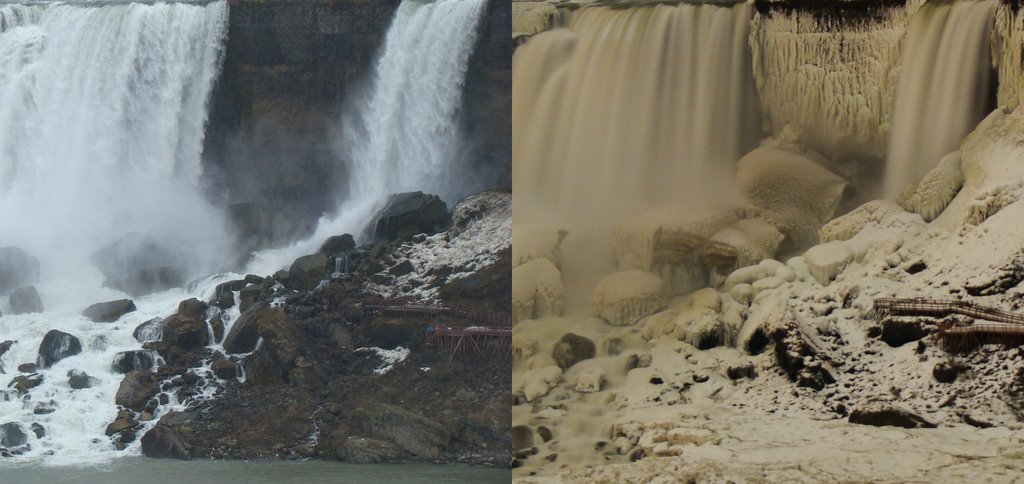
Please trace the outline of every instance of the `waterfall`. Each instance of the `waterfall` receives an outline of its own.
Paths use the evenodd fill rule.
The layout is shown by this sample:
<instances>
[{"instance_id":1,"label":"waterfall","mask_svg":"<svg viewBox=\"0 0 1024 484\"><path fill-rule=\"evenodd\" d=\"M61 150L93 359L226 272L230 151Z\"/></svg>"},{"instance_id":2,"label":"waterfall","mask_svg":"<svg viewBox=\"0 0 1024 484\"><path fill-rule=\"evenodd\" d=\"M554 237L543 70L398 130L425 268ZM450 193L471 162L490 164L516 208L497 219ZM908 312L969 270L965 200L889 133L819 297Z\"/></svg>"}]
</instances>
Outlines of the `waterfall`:
<instances>
[{"instance_id":1,"label":"waterfall","mask_svg":"<svg viewBox=\"0 0 1024 484\"><path fill-rule=\"evenodd\" d=\"M342 130L335 149L346 165L349 180L347 194L335 217L322 219L314 235L285 249L265 251L257 255L248 270L269 273L289 263L298 256L314 252L327 237L345 232L359 237L362 229L389 194L416 190L437 194L450 204L471 192L462 170L465 141L459 129L463 86L469 58L476 43L479 22L486 5L486 0L403 0L390 26L365 95L347 100L342 117Z\"/></svg>"},{"instance_id":2,"label":"waterfall","mask_svg":"<svg viewBox=\"0 0 1024 484\"><path fill-rule=\"evenodd\" d=\"M721 6L706 4L625 8L585 7L573 15L568 29L558 29L536 35L513 55L513 182L517 189L527 186L530 196L516 198L514 218L519 221L577 222L581 216L599 214L603 224L615 223L616 219L655 206L686 201L695 203L723 195L725 185L712 180L730 178L737 159L756 144L759 133L748 34L753 8L748 4Z\"/></svg>"},{"instance_id":3,"label":"waterfall","mask_svg":"<svg viewBox=\"0 0 1024 484\"><path fill-rule=\"evenodd\" d=\"M957 149L961 141L985 115L992 92L991 80L990 35L997 1L986 0L944 3L926 3L911 19L898 80L885 179L885 196L895 200L907 186L917 182L946 154Z\"/></svg>"},{"instance_id":4,"label":"waterfall","mask_svg":"<svg viewBox=\"0 0 1024 484\"><path fill-rule=\"evenodd\" d=\"M135 299L138 309L115 323L95 323L79 315L91 303L124 297L124 293L102 286L102 277L92 263L95 250L134 232L183 249L188 276L211 268L218 256L224 258L227 239L222 216L201 196L201 159L209 96L219 70L227 27L227 1L205 3L34 3L0 5L0 246L21 246L40 260L41 275L37 286L45 307L45 313L10 315L3 295L0 339L15 342L0 360L5 375L0 393L0 426L13 422L28 436L29 451L2 461L15 463L44 457L51 463L96 462L118 455L103 430L118 412L113 399L123 376L111 367L119 352L140 349L131 331L144 320L169 314L188 293L182 288ZM24 395L6 387L20 364L34 362L44 334L54 328L78 337L82 351L38 372L43 381ZM89 388L69 388L70 371L88 373ZM34 433L36 423L46 432Z\"/></svg>"}]
</instances>

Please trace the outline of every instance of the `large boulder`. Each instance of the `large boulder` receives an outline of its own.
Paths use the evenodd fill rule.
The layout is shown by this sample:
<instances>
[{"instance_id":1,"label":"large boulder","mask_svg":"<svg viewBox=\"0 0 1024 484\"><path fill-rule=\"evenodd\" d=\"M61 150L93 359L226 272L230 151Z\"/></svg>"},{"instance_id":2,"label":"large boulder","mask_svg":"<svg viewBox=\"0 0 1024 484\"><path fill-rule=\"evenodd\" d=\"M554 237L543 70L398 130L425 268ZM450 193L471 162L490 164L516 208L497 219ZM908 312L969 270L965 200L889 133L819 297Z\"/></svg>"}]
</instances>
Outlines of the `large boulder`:
<instances>
[{"instance_id":1,"label":"large boulder","mask_svg":"<svg viewBox=\"0 0 1024 484\"><path fill-rule=\"evenodd\" d=\"M86 317L95 322L114 322L124 315L137 309L134 303L131 299L121 299L117 300L92 304L83 311L82 316Z\"/></svg>"},{"instance_id":2,"label":"large boulder","mask_svg":"<svg viewBox=\"0 0 1024 484\"><path fill-rule=\"evenodd\" d=\"M333 259L323 254L313 254L298 258L294 261L289 269L288 287L294 289L303 290L307 291L316 287L321 281L330 277L334 267Z\"/></svg>"},{"instance_id":3,"label":"large boulder","mask_svg":"<svg viewBox=\"0 0 1024 484\"><path fill-rule=\"evenodd\" d=\"M232 325L224 339L223 344L224 349L231 353L247 353L254 350L259 337L259 333L257 320L264 312L268 310L269 306L264 303L257 303L242 313Z\"/></svg>"},{"instance_id":4,"label":"large boulder","mask_svg":"<svg viewBox=\"0 0 1024 484\"><path fill-rule=\"evenodd\" d=\"M446 204L436 195L430 195L419 192L408 192L390 195L383 209L375 214L369 226L369 230L376 239L391 240L423 233L432 234L442 231L448 226L450 219Z\"/></svg>"},{"instance_id":5,"label":"large boulder","mask_svg":"<svg viewBox=\"0 0 1024 484\"><path fill-rule=\"evenodd\" d=\"M40 297L34 286L28 286L14 289L9 297L9 301L12 313L17 314L38 313L43 311L44 307Z\"/></svg>"},{"instance_id":6,"label":"large boulder","mask_svg":"<svg viewBox=\"0 0 1024 484\"><path fill-rule=\"evenodd\" d=\"M67 373L69 386L73 389L81 389L90 388L100 383L100 380L91 376L84 372L75 370L71 370Z\"/></svg>"},{"instance_id":7,"label":"large boulder","mask_svg":"<svg viewBox=\"0 0 1024 484\"><path fill-rule=\"evenodd\" d=\"M325 255L331 255L348 252L353 250L357 247L355 241L352 235L348 234L330 236L321 246L318 252Z\"/></svg>"},{"instance_id":8,"label":"large boulder","mask_svg":"<svg viewBox=\"0 0 1024 484\"><path fill-rule=\"evenodd\" d=\"M44 337L39 349L37 364L39 368L48 368L62 359L81 353L82 347L80 340L76 337L70 334L57 330L50 330Z\"/></svg>"},{"instance_id":9,"label":"large boulder","mask_svg":"<svg viewBox=\"0 0 1024 484\"><path fill-rule=\"evenodd\" d=\"M19 423L15 422L8 422L0 426L0 447L9 448L18 447L26 444L28 440L27 435Z\"/></svg>"},{"instance_id":10,"label":"large boulder","mask_svg":"<svg viewBox=\"0 0 1024 484\"><path fill-rule=\"evenodd\" d=\"M355 421L359 422L364 431L373 436L393 442L404 450L424 459L437 459L448 446L452 436L448 429L442 424L399 407L382 403L378 403L361 407L356 410Z\"/></svg>"},{"instance_id":11,"label":"large boulder","mask_svg":"<svg viewBox=\"0 0 1024 484\"><path fill-rule=\"evenodd\" d=\"M183 285L185 281L185 269L181 262L189 260L189 250L141 233L129 233L98 251L92 257L93 264L105 275L104 285L123 291L133 296L139 296Z\"/></svg>"},{"instance_id":12,"label":"large boulder","mask_svg":"<svg viewBox=\"0 0 1024 484\"><path fill-rule=\"evenodd\" d=\"M592 305L595 316L603 319L613 326L630 326L643 317L661 310L667 303L667 291L662 281L658 276L638 270L628 270L611 274L600 281L594 293Z\"/></svg>"},{"instance_id":13,"label":"large boulder","mask_svg":"<svg viewBox=\"0 0 1024 484\"><path fill-rule=\"evenodd\" d=\"M596 346L590 339L573 333L566 333L555 346L553 350L552 356L560 368L566 369L581 361L589 359L594 357L596 353Z\"/></svg>"},{"instance_id":14,"label":"large boulder","mask_svg":"<svg viewBox=\"0 0 1024 484\"><path fill-rule=\"evenodd\" d=\"M0 293L4 293L15 288L36 283L39 278L39 263L37 259L29 254L25 250L18 247L9 246L0 248Z\"/></svg>"},{"instance_id":15,"label":"large boulder","mask_svg":"<svg viewBox=\"0 0 1024 484\"><path fill-rule=\"evenodd\" d=\"M186 446L179 436L173 430L162 424L157 424L144 435L141 440L141 445L143 454L148 457L161 458L171 458L187 460L191 458Z\"/></svg>"},{"instance_id":16,"label":"large boulder","mask_svg":"<svg viewBox=\"0 0 1024 484\"><path fill-rule=\"evenodd\" d=\"M290 323L283 308L277 307L264 309L255 315L255 320L251 324L255 325L256 332L263 341L259 350L245 360L244 368L247 382L257 386L282 384L287 381L289 373L295 366L296 359L302 354L302 348L306 345L301 332Z\"/></svg>"},{"instance_id":17,"label":"large boulder","mask_svg":"<svg viewBox=\"0 0 1024 484\"><path fill-rule=\"evenodd\" d=\"M205 346L210 343L207 324L204 318L205 304L201 301L193 298L179 303L178 312L165 319L164 324L162 341L169 345L187 351Z\"/></svg>"},{"instance_id":18,"label":"large boulder","mask_svg":"<svg viewBox=\"0 0 1024 484\"><path fill-rule=\"evenodd\" d=\"M910 411L898 406L886 403L871 403L853 410L849 417L849 422L858 424L876 426L892 426L904 428L935 428L937 425Z\"/></svg>"},{"instance_id":19,"label":"large boulder","mask_svg":"<svg viewBox=\"0 0 1024 484\"><path fill-rule=\"evenodd\" d=\"M156 352L152 350L133 350L131 351L125 351L115 354L112 364L112 369L117 372L124 374L138 370L151 370L158 361L158 356Z\"/></svg>"},{"instance_id":20,"label":"large boulder","mask_svg":"<svg viewBox=\"0 0 1024 484\"><path fill-rule=\"evenodd\" d=\"M141 411L145 406L149 399L157 392L158 388L157 383L153 375L147 370L139 370L128 373L123 379L115 396L115 404L137 411Z\"/></svg>"},{"instance_id":21,"label":"large boulder","mask_svg":"<svg viewBox=\"0 0 1024 484\"><path fill-rule=\"evenodd\" d=\"M162 340L163 335L164 319L158 317L146 321L137 326L133 332L133 336L138 342L143 343Z\"/></svg>"}]
</instances>

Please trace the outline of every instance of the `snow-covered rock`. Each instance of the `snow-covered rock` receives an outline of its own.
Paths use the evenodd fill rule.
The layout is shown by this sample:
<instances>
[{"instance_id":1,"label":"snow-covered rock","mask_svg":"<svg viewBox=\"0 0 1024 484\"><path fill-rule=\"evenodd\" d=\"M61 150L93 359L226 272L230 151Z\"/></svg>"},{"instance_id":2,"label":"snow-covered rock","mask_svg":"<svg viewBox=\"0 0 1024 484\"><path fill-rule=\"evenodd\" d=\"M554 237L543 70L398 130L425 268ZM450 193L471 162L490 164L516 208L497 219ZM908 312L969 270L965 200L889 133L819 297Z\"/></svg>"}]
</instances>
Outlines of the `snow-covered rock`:
<instances>
[{"instance_id":1,"label":"snow-covered rock","mask_svg":"<svg viewBox=\"0 0 1024 484\"><path fill-rule=\"evenodd\" d=\"M527 401L532 401L547 394L553 388L558 384L561 379L563 373L562 369L556 366L548 366L537 368L526 371L515 383L513 390L515 392L522 393Z\"/></svg>"},{"instance_id":2,"label":"snow-covered rock","mask_svg":"<svg viewBox=\"0 0 1024 484\"><path fill-rule=\"evenodd\" d=\"M664 284L659 277L639 270L630 270L614 273L601 280L596 289L592 301L593 314L614 326L632 325L643 317L656 312L665 307L667 300Z\"/></svg>"},{"instance_id":3,"label":"snow-covered rock","mask_svg":"<svg viewBox=\"0 0 1024 484\"><path fill-rule=\"evenodd\" d=\"M855 258L843 241L832 241L812 247L804 255L810 273L821 285L827 285Z\"/></svg>"},{"instance_id":4,"label":"snow-covered rock","mask_svg":"<svg viewBox=\"0 0 1024 484\"><path fill-rule=\"evenodd\" d=\"M537 224L512 224L512 266L517 267L533 260L541 258L546 258L554 264L556 268L561 268L561 255L560 245L569 232L555 227Z\"/></svg>"},{"instance_id":5,"label":"snow-covered rock","mask_svg":"<svg viewBox=\"0 0 1024 484\"><path fill-rule=\"evenodd\" d=\"M553 263L547 257L533 260L512 270L512 313L513 321L517 322L526 319L533 319L561 315L563 308L563 286L560 273Z\"/></svg>"},{"instance_id":6,"label":"snow-covered rock","mask_svg":"<svg viewBox=\"0 0 1024 484\"><path fill-rule=\"evenodd\" d=\"M899 203L906 210L920 215L927 222L934 220L944 210L957 194L963 185L964 180L963 173L960 167L961 161L961 151L955 151L948 154L941 159L936 167L929 171L921 181L908 187L901 196Z\"/></svg>"},{"instance_id":7,"label":"snow-covered rock","mask_svg":"<svg viewBox=\"0 0 1024 484\"><path fill-rule=\"evenodd\" d=\"M605 374L598 366L588 366L577 373L576 378L576 382L574 387L575 391L582 393L591 393L600 391L605 381Z\"/></svg>"}]
</instances>

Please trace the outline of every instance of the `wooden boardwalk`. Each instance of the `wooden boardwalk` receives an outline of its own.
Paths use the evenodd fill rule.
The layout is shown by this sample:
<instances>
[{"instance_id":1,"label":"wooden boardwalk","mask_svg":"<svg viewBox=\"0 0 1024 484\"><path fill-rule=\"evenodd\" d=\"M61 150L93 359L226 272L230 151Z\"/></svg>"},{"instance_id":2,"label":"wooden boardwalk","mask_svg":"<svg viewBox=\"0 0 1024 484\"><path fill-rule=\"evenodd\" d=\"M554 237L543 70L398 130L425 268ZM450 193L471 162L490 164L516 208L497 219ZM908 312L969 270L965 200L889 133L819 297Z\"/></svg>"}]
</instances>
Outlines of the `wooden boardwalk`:
<instances>
[{"instance_id":1,"label":"wooden boardwalk","mask_svg":"<svg viewBox=\"0 0 1024 484\"><path fill-rule=\"evenodd\" d=\"M427 343L453 359L457 356L489 357L504 361L511 358L512 321L511 315L462 306L419 302L409 298L364 298L363 307L375 313L409 316L435 321L444 318L444 322L435 322L427 328Z\"/></svg>"},{"instance_id":2,"label":"wooden boardwalk","mask_svg":"<svg viewBox=\"0 0 1024 484\"><path fill-rule=\"evenodd\" d=\"M878 320L882 321L890 317L922 317L930 319L929 323L938 327L938 334L943 339L946 349L952 351L967 351L981 344L990 343L999 343L1007 345L1017 345L1024 344L1024 315L965 301L918 298L903 299L899 298L881 298L874 301L873 309ZM971 318L970 322L958 323L942 319L951 315L959 315Z\"/></svg>"}]
</instances>

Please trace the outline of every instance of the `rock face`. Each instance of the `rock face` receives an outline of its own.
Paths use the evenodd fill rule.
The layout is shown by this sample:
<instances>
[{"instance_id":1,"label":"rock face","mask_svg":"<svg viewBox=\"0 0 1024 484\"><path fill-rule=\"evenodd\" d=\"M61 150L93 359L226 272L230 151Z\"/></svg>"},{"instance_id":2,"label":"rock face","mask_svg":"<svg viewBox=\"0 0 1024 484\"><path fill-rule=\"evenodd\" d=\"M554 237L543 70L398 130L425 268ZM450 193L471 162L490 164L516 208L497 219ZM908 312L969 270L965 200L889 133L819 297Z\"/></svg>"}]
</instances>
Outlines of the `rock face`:
<instances>
[{"instance_id":1,"label":"rock face","mask_svg":"<svg viewBox=\"0 0 1024 484\"><path fill-rule=\"evenodd\" d=\"M408 192L390 195L384 207L373 218L369 226L369 230L375 238L386 240L392 240L422 233L433 234L444 230L450 222L447 206L437 195L430 195L419 192Z\"/></svg>"},{"instance_id":2,"label":"rock face","mask_svg":"<svg viewBox=\"0 0 1024 484\"><path fill-rule=\"evenodd\" d=\"M854 409L849 416L849 422L865 425L880 426L892 426L906 428L935 428L937 425L903 408L894 405L883 403L876 403L867 405L861 408Z\"/></svg>"},{"instance_id":3,"label":"rock face","mask_svg":"<svg viewBox=\"0 0 1024 484\"><path fill-rule=\"evenodd\" d=\"M98 303L91 305L84 310L82 315L90 319L95 322L113 322L117 320L122 316L137 309L133 301L129 299L118 300Z\"/></svg>"},{"instance_id":4,"label":"rock face","mask_svg":"<svg viewBox=\"0 0 1024 484\"><path fill-rule=\"evenodd\" d=\"M117 353L113 360L112 366L115 371L123 374L138 370L150 370L157 362L158 355L152 350L135 350L131 351L126 351Z\"/></svg>"},{"instance_id":5,"label":"rock face","mask_svg":"<svg viewBox=\"0 0 1024 484\"><path fill-rule=\"evenodd\" d=\"M0 294L15 288L36 283L39 277L39 261L22 248L10 246L0 248Z\"/></svg>"},{"instance_id":6,"label":"rock face","mask_svg":"<svg viewBox=\"0 0 1024 484\"><path fill-rule=\"evenodd\" d=\"M44 307L40 297L34 286L28 286L14 289L9 297L9 301L12 313L15 314L38 313L43 311Z\"/></svg>"},{"instance_id":7,"label":"rock face","mask_svg":"<svg viewBox=\"0 0 1024 484\"><path fill-rule=\"evenodd\" d=\"M181 286L185 281L182 261L188 260L188 251L153 237L138 233L130 233L96 252L91 260L104 275L106 286L123 291L134 296L144 295L173 287Z\"/></svg>"},{"instance_id":8,"label":"rock face","mask_svg":"<svg viewBox=\"0 0 1024 484\"><path fill-rule=\"evenodd\" d=\"M82 346L80 340L73 335L56 330L50 330L44 337L39 349L37 364L40 368L48 368L59 361L67 357L79 354L82 350Z\"/></svg>"},{"instance_id":9,"label":"rock face","mask_svg":"<svg viewBox=\"0 0 1024 484\"><path fill-rule=\"evenodd\" d=\"M304 233L305 229L301 222L270 206L254 202L244 202L234 204L228 207L228 217L236 231L238 248L244 255L263 248L277 247L289 242L295 237Z\"/></svg>"},{"instance_id":10,"label":"rock face","mask_svg":"<svg viewBox=\"0 0 1024 484\"><path fill-rule=\"evenodd\" d=\"M347 252L356 249L356 244L352 235L348 234L343 234L341 235L331 236L323 243L318 252L326 255L330 255Z\"/></svg>"},{"instance_id":11,"label":"rock face","mask_svg":"<svg viewBox=\"0 0 1024 484\"><path fill-rule=\"evenodd\" d=\"M248 309L239 316L224 339L223 344L224 349L231 353L246 353L251 351L255 348L259 335L259 330L257 320L268 308L267 304L259 303Z\"/></svg>"},{"instance_id":12,"label":"rock face","mask_svg":"<svg viewBox=\"0 0 1024 484\"><path fill-rule=\"evenodd\" d=\"M368 408L356 410L361 414L363 430L374 436L388 439L410 453L422 458L436 458L449 444L451 436L448 430L440 424L401 408L386 404L377 404Z\"/></svg>"}]
</instances>

